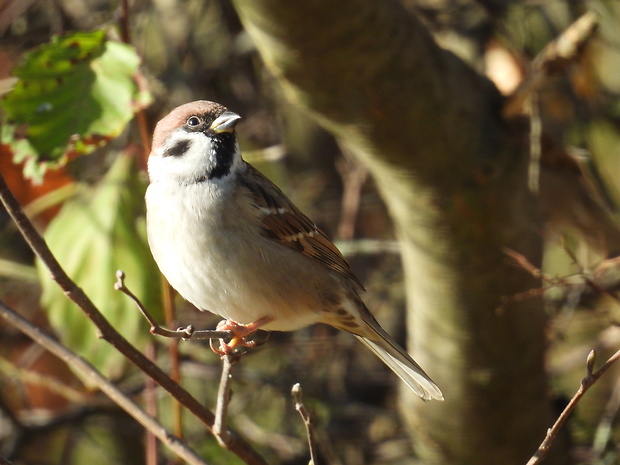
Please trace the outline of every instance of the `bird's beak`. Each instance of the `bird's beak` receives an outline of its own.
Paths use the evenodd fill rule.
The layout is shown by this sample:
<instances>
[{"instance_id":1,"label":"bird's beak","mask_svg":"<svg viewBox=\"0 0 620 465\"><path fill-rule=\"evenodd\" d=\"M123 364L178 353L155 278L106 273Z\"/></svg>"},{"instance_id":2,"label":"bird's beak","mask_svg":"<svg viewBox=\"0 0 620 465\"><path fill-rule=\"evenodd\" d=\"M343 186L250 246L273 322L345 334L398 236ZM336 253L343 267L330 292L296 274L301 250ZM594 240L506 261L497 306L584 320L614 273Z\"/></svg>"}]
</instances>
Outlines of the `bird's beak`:
<instances>
[{"instance_id":1,"label":"bird's beak","mask_svg":"<svg viewBox=\"0 0 620 465\"><path fill-rule=\"evenodd\" d=\"M227 111L214 120L210 127L213 132L217 134L227 132L233 132L234 129L241 117L233 112Z\"/></svg>"}]
</instances>

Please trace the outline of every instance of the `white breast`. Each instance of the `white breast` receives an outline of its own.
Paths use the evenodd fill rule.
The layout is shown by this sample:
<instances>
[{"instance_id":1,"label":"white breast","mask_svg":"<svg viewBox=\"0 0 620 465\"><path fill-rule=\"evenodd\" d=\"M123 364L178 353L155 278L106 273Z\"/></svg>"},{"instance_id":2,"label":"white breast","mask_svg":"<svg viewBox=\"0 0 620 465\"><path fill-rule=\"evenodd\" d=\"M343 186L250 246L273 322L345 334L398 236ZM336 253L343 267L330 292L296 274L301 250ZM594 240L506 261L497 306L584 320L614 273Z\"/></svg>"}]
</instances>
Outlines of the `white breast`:
<instances>
[{"instance_id":1,"label":"white breast","mask_svg":"<svg viewBox=\"0 0 620 465\"><path fill-rule=\"evenodd\" d=\"M324 280L330 278L309 259L261 236L258 227L237 214L231 192L220 185L205 182L183 186L175 183L158 182L150 185L146 193L148 241L154 257L161 271L173 287L186 299L202 310L207 310L240 323L249 323L265 316L271 316L275 319L266 329L291 330L317 322L321 308L320 290L327 284Z\"/></svg>"}]
</instances>

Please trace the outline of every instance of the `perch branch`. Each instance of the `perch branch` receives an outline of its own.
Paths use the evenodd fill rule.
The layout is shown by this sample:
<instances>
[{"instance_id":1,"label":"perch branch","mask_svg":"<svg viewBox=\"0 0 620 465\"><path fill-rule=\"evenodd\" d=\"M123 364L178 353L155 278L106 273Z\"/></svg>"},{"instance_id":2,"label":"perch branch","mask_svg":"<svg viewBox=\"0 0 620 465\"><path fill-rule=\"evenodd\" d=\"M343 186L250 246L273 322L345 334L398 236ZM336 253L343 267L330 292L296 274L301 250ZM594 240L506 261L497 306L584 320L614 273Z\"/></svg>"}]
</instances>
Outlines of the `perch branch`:
<instances>
[{"instance_id":1,"label":"perch branch","mask_svg":"<svg viewBox=\"0 0 620 465\"><path fill-rule=\"evenodd\" d=\"M553 425L547 432L546 436L537 450L527 463L527 465L535 465L541 462L546 456L550 447L557 435L559 431L580 400L587 391L620 357L620 349L614 354L602 365L598 371L592 372L596 357L596 353L593 349L589 354L586 360L586 375L582 380L579 388Z\"/></svg>"},{"instance_id":2,"label":"perch branch","mask_svg":"<svg viewBox=\"0 0 620 465\"><path fill-rule=\"evenodd\" d=\"M299 383L297 383L292 387L291 393L295 401L295 408L299 413L305 425L310 454L310 465L318 465L318 453L312 419L310 413L306 408L303 402L303 395L301 387Z\"/></svg>"},{"instance_id":3,"label":"perch branch","mask_svg":"<svg viewBox=\"0 0 620 465\"><path fill-rule=\"evenodd\" d=\"M18 314L3 302L0 300L0 316L34 341L81 373L87 379L94 384L115 403L129 414L147 430L156 437L174 453L191 465L207 465L195 452L184 443L166 431L162 425L149 415L107 379L87 361L57 342Z\"/></svg>"},{"instance_id":4,"label":"perch branch","mask_svg":"<svg viewBox=\"0 0 620 465\"><path fill-rule=\"evenodd\" d=\"M86 294L71 280L55 258L44 240L26 216L21 206L9 189L3 177L0 174L0 200L20 231L22 235L33 251L46 267L55 281L68 297L81 308L86 315L95 325L104 339L112 345L130 361L148 376L154 380L194 414L212 431L214 419L214 414L206 408L187 391L169 377L166 373L153 363L112 327ZM227 445L228 449L250 465L266 465L266 461L244 440L239 436L231 433L231 439Z\"/></svg>"},{"instance_id":5,"label":"perch branch","mask_svg":"<svg viewBox=\"0 0 620 465\"><path fill-rule=\"evenodd\" d=\"M232 331L224 330L225 331L213 330L195 330L192 325L174 330L170 330L159 325L151 315L139 299L125 284L125 273L119 269L116 273L117 280L114 286L115 289L122 292L132 299L144 317L151 324L150 333L152 334L175 339L188 339L192 338L197 339L222 339L226 341L231 339L233 335Z\"/></svg>"}]
</instances>

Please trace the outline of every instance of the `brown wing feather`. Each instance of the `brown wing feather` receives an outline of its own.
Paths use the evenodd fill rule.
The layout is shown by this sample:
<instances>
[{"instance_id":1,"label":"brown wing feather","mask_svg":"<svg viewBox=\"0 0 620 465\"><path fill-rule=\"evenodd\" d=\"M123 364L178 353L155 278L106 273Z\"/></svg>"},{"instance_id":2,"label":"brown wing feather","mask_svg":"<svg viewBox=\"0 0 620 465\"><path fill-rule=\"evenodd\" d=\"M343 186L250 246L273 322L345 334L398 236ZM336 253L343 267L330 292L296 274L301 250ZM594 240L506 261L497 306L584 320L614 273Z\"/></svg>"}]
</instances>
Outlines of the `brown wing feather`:
<instances>
[{"instance_id":1,"label":"brown wing feather","mask_svg":"<svg viewBox=\"0 0 620 465\"><path fill-rule=\"evenodd\" d=\"M242 181L247 189L251 192L255 205L262 213L263 236L319 262L328 268L351 280L358 288L363 289L363 285L355 275L341 253L325 234L288 199L282 191L251 165L247 164L248 176L244 177Z\"/></svg>"}]
</instances>

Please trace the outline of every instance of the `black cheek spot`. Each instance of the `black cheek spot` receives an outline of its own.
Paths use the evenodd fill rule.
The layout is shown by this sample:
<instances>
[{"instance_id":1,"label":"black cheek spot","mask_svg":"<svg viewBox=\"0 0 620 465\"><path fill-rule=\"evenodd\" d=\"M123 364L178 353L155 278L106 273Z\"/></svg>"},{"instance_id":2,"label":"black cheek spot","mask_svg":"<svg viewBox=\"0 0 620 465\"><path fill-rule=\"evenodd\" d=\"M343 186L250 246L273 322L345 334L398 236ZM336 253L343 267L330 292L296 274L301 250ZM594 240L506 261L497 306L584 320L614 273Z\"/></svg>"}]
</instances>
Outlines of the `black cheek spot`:
<instances>
[{"instance_id":1,"label":"black cheek spot","mask_svg":"<svg viewBox=\"0 0 620 465\"><path fill-rule=\"evenodd\" d=\"M192 143L188 140L179 140L172 146L165 150L163 156L166 157L168 156L179 157L183 156L189 149Z\"/></svg>"}]
</instances>

